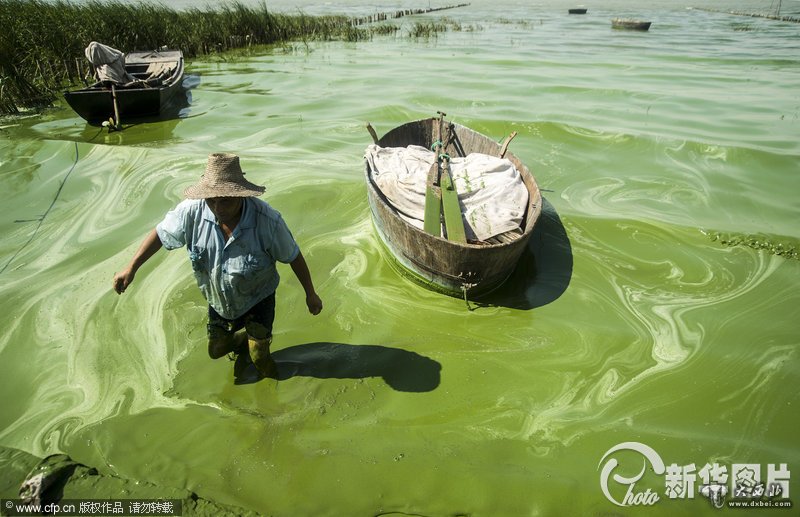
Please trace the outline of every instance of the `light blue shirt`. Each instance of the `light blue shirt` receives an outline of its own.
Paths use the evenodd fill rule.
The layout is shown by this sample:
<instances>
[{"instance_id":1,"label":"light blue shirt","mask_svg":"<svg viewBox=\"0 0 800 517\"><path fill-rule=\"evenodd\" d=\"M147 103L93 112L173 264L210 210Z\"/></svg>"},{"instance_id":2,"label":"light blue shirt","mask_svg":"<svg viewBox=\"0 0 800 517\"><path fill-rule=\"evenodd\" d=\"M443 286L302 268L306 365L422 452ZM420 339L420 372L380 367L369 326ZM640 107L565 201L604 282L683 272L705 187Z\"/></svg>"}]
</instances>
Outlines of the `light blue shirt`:
<instances>
[{"instance_id":1,"label":"light blue shirt","mask_svg":"<svg viewBox=\"0 0 800 517\"><path fill-rule=\"evenodd\" d=\"M169 250L186 246L199 288L210 305L225 319L236 319L277 289L280 281L275 262L290 263L300 254L299 247L279 213L264 201L254 197L244 198L242 217L226 243L224 234L204 200L184 200L168 213L155 229L164 247Z\"/></svg>"}]
</instances>

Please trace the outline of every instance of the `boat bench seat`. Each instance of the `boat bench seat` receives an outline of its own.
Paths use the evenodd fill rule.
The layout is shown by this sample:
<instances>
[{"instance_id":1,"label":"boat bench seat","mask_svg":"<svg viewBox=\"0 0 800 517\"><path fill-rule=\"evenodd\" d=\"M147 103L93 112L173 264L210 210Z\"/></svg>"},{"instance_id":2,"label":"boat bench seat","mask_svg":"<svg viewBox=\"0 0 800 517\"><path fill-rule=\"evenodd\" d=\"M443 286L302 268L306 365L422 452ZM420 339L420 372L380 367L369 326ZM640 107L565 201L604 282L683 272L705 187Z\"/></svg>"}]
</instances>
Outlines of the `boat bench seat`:
<instances>
[{"instance_id":1,"label":"boat bench seat","mask_svg":"<svg viewBox=\"0 0 800 517\"><path fill-rule=\"evenodd\" d=\"M97 89L111 89L112 84L117 89L153 88L160 86L164 82L160 77L148 78L137 78L137 80L121 84L106 80L97 82L91 85L90 88ZM136 77L138 73L133 76Z\"/></svg>"},{"instance_id":2,"label":"boat bench seat","mask_svg":"<svg viewBox=\"0 0 800 517\"><path fill-rule=\"evenodd\" d=\"M164 78L168 77L172 74L174 70L178 63L172 62L154 62L150 63L145 73L148 78L156 78L154 77Z\"/></svg>"},{"instance_id":3,"label":"boat bench seat","mask_svg":"<svg viewBox=\"0 0 800 517\"><path fill-rule=\"evenodd\" d=\"M119 89L148 88L159 87L174 71L178 63L172 62L157 62L155 63L150 63L146 69L142 67L137 71L132 71L128 74L136 80L125 83L119 83L108 80L99 81L92 85L91 88L105 88L110 89L112 84Z\"/></svg>"}]
</instances>

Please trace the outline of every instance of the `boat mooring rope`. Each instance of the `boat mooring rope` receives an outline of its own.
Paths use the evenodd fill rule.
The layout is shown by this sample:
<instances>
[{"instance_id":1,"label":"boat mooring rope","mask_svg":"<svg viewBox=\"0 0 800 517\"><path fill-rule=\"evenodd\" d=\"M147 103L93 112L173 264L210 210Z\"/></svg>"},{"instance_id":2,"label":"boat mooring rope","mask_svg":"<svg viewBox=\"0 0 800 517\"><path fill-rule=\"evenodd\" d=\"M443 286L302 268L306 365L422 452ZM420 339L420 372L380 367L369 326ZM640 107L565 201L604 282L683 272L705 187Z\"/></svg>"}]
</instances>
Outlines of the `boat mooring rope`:
<instances>
[{"instance_id":1,"label":"boat mooring rope","mask_svg":"<svg viewBox=\"0 0 800 517\"><path fill-rule=\"evenodd\" d=\"M462 287L463 298L465 302L466 306L469 311L473 310L469 302L467 293L468 289L469 289L468 284L462 283L461 289Z\"/></svg>"},{"instance_id":2,"label":"boat mooring rope","mask_svg":"<svg viewBox=\"0 0 800 517\"><path fill-rule=\"evenodd\" d=\"M0 271L1 275L16 258L34 239L42 225L44 220L47 216L55 204L68 178L75 168L79 159L78 144L79 143L75 142L75 159L69 171L62 180L50 205L45 212L45 213L38 218L22 220L15 220L14 223L21 223L25 222L38 221L38 224L29 239L14 254Z\"/></svg>"}]
</instances>

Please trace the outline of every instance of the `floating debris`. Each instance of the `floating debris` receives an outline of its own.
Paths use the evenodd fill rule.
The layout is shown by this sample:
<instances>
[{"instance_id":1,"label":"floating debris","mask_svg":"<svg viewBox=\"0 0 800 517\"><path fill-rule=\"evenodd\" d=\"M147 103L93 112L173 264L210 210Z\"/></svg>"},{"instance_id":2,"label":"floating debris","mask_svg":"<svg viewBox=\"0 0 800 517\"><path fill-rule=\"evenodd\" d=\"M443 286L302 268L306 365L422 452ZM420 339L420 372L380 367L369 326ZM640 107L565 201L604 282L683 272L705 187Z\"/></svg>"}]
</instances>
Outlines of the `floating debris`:
<instances>
[{"instance_id":1,"label":"floating debris","mask_svg":"<svg viewBox=\"0 0 800 517\"><path fill-rule=\"evenodd\" d=\"M710 238L712 242L718 242L726 246L745 246L757 250L764 250L774 255L796 260L800 259L800 241L789 237L782 237L763 234L740 234L721 232L703 232Z\"/></svg>"}]
</instances>

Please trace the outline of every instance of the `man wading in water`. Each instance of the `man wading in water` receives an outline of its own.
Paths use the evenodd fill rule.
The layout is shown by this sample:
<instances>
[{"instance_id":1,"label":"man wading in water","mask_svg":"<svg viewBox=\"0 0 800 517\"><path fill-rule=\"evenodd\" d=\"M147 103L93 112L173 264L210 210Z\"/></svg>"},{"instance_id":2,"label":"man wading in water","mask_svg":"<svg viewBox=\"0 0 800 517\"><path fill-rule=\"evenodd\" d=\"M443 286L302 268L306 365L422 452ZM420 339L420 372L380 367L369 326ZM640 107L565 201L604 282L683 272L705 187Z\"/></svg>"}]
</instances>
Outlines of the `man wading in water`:
<instances>
[{"instance_id":1,"label":"man wading in water","mask_svg":"<svg viewBox=\"0 0 800 517\"><path fill-rule=\"evenodd\" d=\"M186 246L199 288L208 302L208 353L214 360L232 352L240 353L245 351L245 336L236 332L244 328L246 333L246 344L253 362L263 376L275 376L277 372L269 351L275 310L275 291L280 281L275 262L289 263L305 291L308 310L315 316L322 311L322 302L314 288L309 270L298 246L279 212L258 198L266 189L246 181L236 155L219 153L210 155L203 175L197 185L189 186L184 193L186 199L177 205L147 236L127 267L115 275L113 288L120 295L131 284L138 269L163 246L169 250Z\"/></svg>"}]
</instances>

